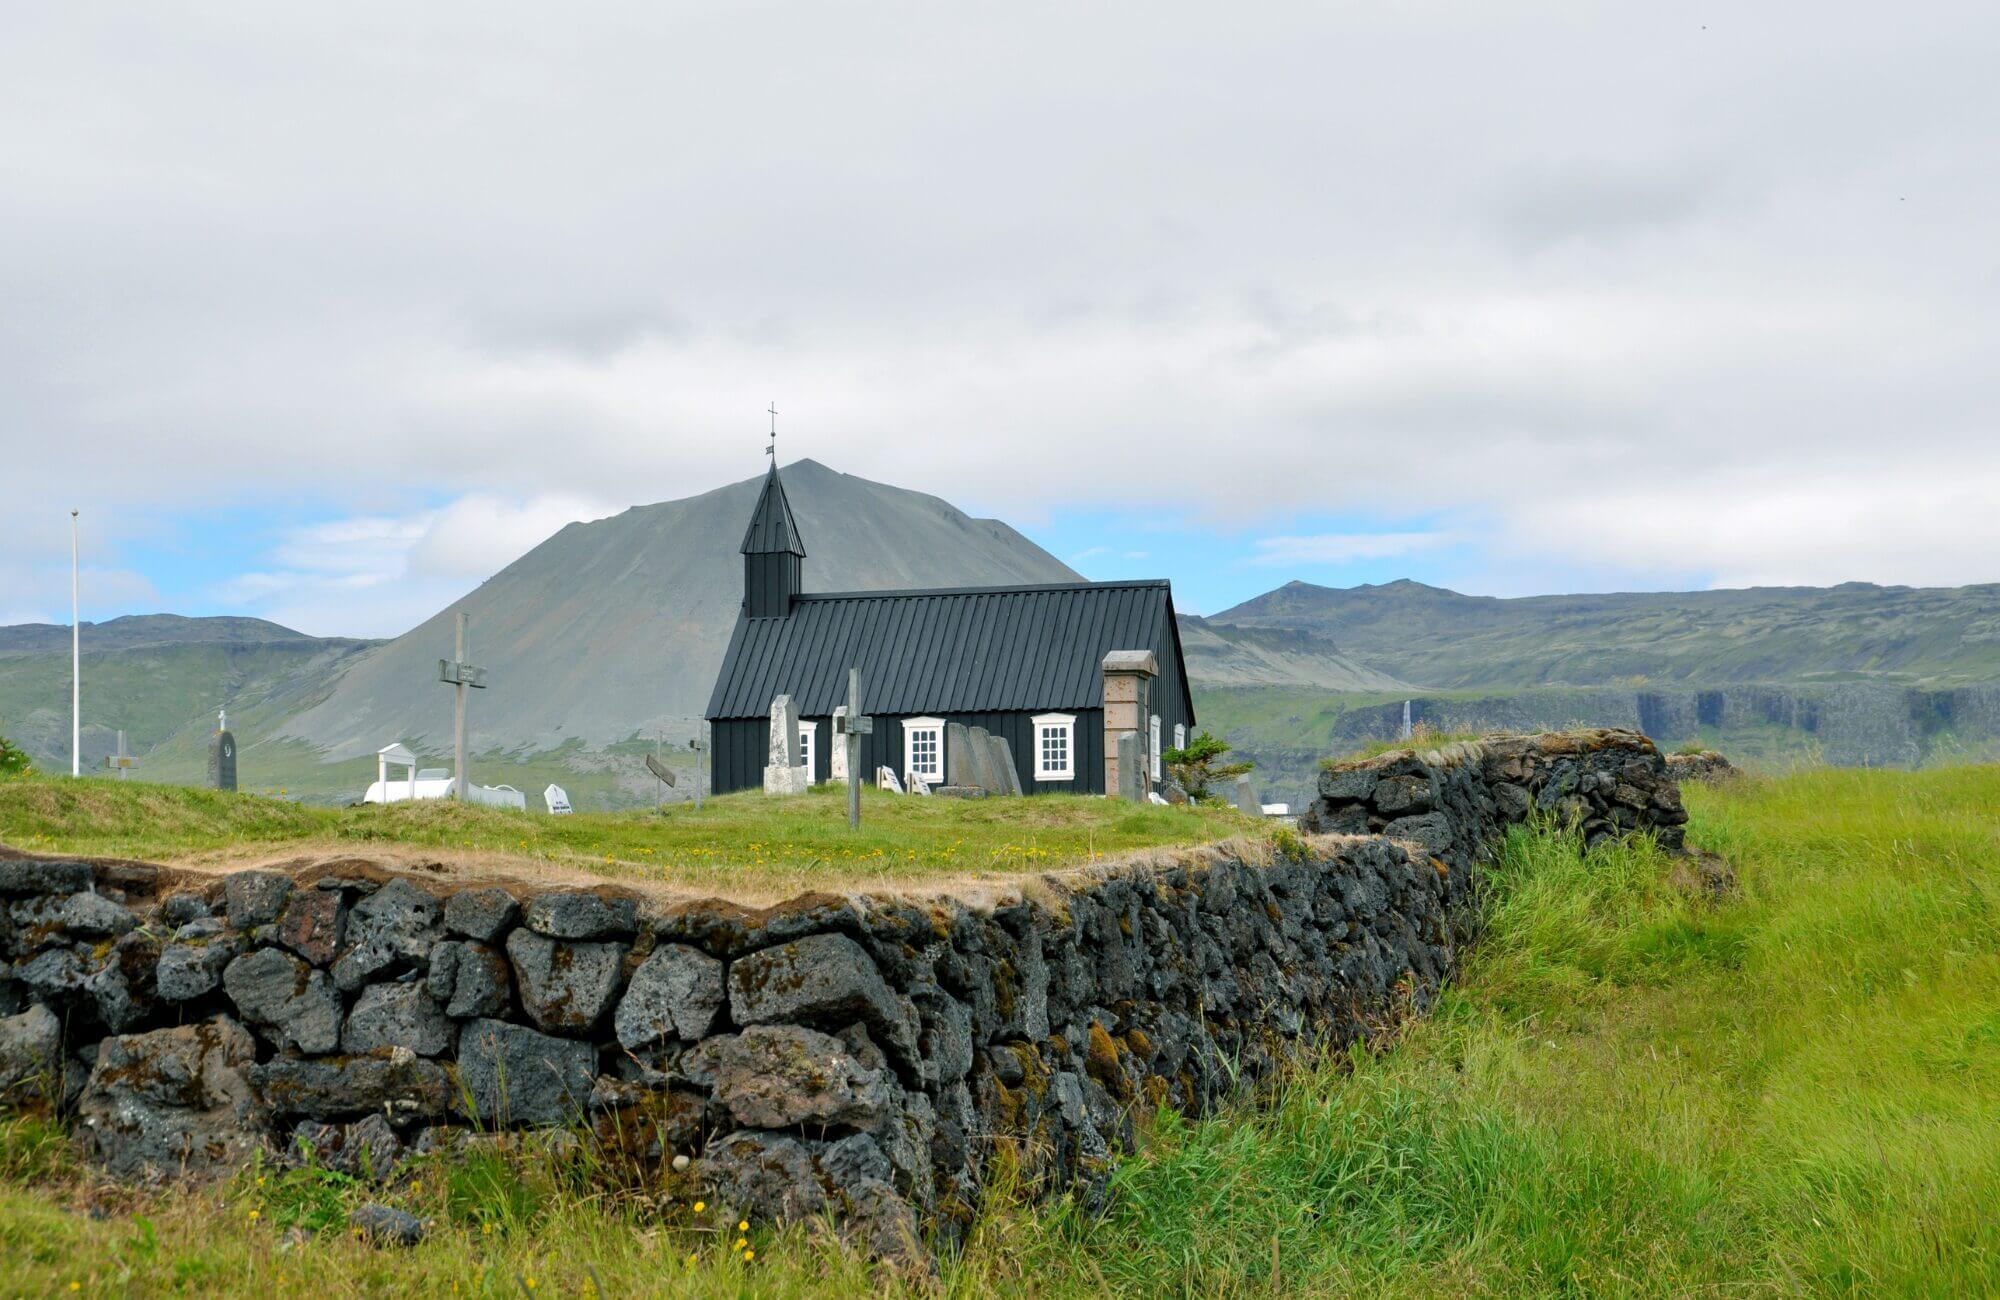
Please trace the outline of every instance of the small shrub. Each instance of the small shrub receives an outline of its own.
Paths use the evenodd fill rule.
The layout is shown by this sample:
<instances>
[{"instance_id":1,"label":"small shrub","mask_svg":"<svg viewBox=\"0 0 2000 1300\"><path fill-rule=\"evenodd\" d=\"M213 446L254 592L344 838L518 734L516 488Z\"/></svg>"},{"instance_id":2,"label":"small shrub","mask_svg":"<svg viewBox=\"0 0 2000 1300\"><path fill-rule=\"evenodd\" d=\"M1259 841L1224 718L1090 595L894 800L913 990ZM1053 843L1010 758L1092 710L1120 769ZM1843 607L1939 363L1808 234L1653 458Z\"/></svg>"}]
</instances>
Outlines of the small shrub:
<instances>
[{"instance_id":1,"label":"small shrub","mask_svg":"<svg viewBox=\"0 0 2000 1300\"><path fill-rule=\"evenodd\" d=\"M1245 760L1232 763L1222 761L1233 746L1204 730L1190 739L1186 746L1167 750L1162 755L1162 761L1174 779L1195 799L1206 797L1214 783L1248 773L1255 765Z\"/></svg>"},{"instance_id":2,"label":"small shrub","mask_svg":"<svg viewBox=\"0 0 2000 1300\"><path fill-rule=\"evenodd\" d=\"M27 754L3 736L0 736L0 779L29 775L33 769Z\"/></svg>"}]
</instances>

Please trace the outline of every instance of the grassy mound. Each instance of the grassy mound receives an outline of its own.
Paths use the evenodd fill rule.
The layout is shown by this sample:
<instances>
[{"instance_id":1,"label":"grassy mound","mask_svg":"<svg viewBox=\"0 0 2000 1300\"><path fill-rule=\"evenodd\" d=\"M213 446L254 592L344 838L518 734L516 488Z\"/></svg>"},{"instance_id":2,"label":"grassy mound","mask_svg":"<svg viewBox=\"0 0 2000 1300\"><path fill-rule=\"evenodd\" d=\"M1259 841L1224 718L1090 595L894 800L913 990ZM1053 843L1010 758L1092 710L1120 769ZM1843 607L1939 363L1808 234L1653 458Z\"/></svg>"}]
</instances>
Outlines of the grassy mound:
<instances>
[{"instance_id":1,"label":"grassy mound","mask_svg":"<svg viewBox=\"0 0 2000 1300\"><path fill-rule=\"evenodd\" d=\"M439 801L341 808L310 807L265 797L111 780L24 779L0 783L0 842L25 851L128 857L157 861L227 861L280 853L408 848L482 868L499 865L522 871L542 863L619 879L725 891L734 888L769 893L860 882L1048 870L1138 848L1203 843L1263 830L1261 825L1221 805L1188 808L1139 806L1079 795L979 800L925 799L866 790L860 831L847 827L845 789L823 788L790 800L745 793L707 800L701 812L681 803L664 812L582 813L559 817Z\"/></svg>"},{"instance_id":2,"label":"grassy mound","mask_svg":"<svg viewBox=\"0 0 2000 1300\"><path fill-rule=\"evenodd\" d=\"M1689 790L1695 840L1736 864L1741 888L1718 905L1679 887L1679 866L1641 846L1584 853L1564 838L1517 833L1497 869L1482 946L1434 1014L1381 1052L1309 1063L1271 1096L1202 1122L1161 1114L1118 1173L1115 1206L1104 1219L998 1199L941 1280L948 1295L1995 1294L2000 1280L2000 860L2000 768L1908 774L1825 771L1728 790ZM104 1195L42 1126L19 1120L0 1131L0 1290L312 1294L855 1294L872 1285L860 1263L807 1232L702 1228L682 1187L621 1187L600 1164L493 1156L426 1168L386 1198L436 1220L430 1240L411 1252L376 1252L330 1229L282 1250L284 1228L333 1226L364 1193L332 1175L252 1169L218 1193L197 1198L119 1192L97 1219L73 1211Z\"/></svg>"}]
</instances>

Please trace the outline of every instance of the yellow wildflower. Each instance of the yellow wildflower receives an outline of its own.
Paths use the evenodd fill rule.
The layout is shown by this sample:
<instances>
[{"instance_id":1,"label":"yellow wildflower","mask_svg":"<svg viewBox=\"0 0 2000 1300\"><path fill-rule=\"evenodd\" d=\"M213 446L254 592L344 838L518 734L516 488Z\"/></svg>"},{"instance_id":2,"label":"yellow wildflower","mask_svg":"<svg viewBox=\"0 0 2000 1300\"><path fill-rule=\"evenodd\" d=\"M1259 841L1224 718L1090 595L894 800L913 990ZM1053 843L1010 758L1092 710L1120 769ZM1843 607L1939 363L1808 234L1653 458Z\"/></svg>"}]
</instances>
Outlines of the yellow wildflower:
<instances>
[{"instance_id":1,"label":"yellow wildflower","mask_svg":"<svg viewBox=\"0 0 2000 1300\"><path fill-rule=\"evenodd\" d=\"M706 1207L705 1201L697 1200L694 1204L693 1208L694 1212L699 1213L703 1212Z\"/></svg>"},{"instance_id":2,"label":"yellow wildflower","mask_svg":"<svg viewBox=\"0 0 2000 1300\"><path fill-rule=\"evenodd\" d=\"M737 1230L740 1232L747 1232L749 1228L748 1220L742 1220L737 1226Z\"/></svg>"}]
</instances>

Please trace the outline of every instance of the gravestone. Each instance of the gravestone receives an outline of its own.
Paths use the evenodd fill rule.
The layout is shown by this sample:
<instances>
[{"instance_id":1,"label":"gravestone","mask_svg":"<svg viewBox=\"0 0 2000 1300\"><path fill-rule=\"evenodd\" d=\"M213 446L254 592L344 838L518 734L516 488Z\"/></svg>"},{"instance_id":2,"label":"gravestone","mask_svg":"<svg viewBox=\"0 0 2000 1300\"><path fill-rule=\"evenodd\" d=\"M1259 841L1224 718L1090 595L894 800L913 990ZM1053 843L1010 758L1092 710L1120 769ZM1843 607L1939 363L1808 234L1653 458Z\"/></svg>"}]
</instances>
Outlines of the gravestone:
<instances>
[{"instance_id":1,"label":"gravestone","mask_svg":"<svg viewBox=\"0 0 2000 1300\"><path fill-rule=\"evenodd\" d=\"M836 707L832 716L832 727L834 739L830 752L830 780L837 784L846 784L849 778L848 747L844 742L847 706L841 705Z\"/></svg>"},{"instance_id":2,"label":"gravestone","mask_svg":"<svg viewBox=\"0 0 2000 1300\"><path fill-rule=\"evenodd\" d=\"M893 768L886 766L880 766L877 772L877 783L879 789L899 794L905 793L904 788Z\"/></svg>"},{"instance_id":3,"label":"gravestone","mask_svg":"<svg viewBox=\"0 0 2000 1300\"><path fill-rule=\"evenodd\" d=\"M988 745L991 762L1000 784L995 793L1018 797L1024 793L1009 741L1002 736L990 736Z\"/></svg>"},{"instance_id":4,"label":"gravestone","mask_svg":"<svg viewBox=\"0 0 2000 1300\"><path fill-rule=\"evenodd\" d=\"M233 733L226 728L226 714L219 714L218 728L211 739L208 755L208 782L211 789L234 792L238 789L237 748Z\"/></svg>"},{"instance_id":5,"label":"gravestone","mask_svg":"<svg viewBox=\"0 0 2000 1300\"><path fill-rule=\"evenodd\" d=\"M115 771L121 781L127 779L130 771L136 764L136 758L129 753L127 745L127 735L123 729L117 731L117 751L106 759L107 768Z\"/></svg>"},{"instance_id":6,"label":"gravestone","mask_svg":"<svg viewBox=\"0 0 2000 1300\"><path fill-rule=\"evenodd\" d=\"M786 693L774 698L771 708L768 762L764 770L764 788L767 795L793 795L806 793L810 786L810 771L798 762L800 750L798 716L792 697Z\"/></svg>"},{"instance_id":7,"label":"gravestone","mask_svg":"<svg viewBox=\"0 0 2000 1300\"><path fill-rule=\"evenodd\" d=\"M1234 801L1239 810L1249 816L1262 818L1263 814L1261 803L1255 793L1248 776L1237 776L1234 785Z\"/></svg>"},{"instance_id":8,"label":"gravestone","mask_svg":"<svg viewBox=\"0 0 2000 1300\"><path fill-rule=\"evenodd\" d=\"M545 804L549 813L553 815L566 815L574 812L564 787L551 782L544 791Z\"/></svg>"},{"instance_id":9,"label":"gravestone","mask_svg":"<svg viewBox=\"0 0 2000 1300\"><path fill-rule=\"evenodd\" d=\"M973 726L968 729L972 783L992 794L1002 794L1002 781L992 762L991 736L983 727Z\"/></svg>"},{"instance_id":10,"label":"gravestone","mask_svg":"<svg viewBox=\"0 0 2000 1300\"><path fill-rule=\"evenodd\" d=\"M972 766L972 749L969 732L965 724L953 722L946 725L945 786L964 788L978 785L976 771Z\"/></svg>"},{"instance_id":11,"label":"gravestone","mask_svg":"<svg viewBox=\"0 0 2000 1300\"><path fill-rule=\"evenodd\" d=\"M1136 731L1126 731L1117 737L1117 773L1120 783L1115 797L1134 803L1145 802L1146 784L1141 756L1142 750L1139 736Z\"/></svg>"},{"instance_id":12,"label":"gravestone","mask_svg":"<svg viewBox=\"0 0 2000 1300\"><path fill-rule=\"evenodd\" d=\"M933 790L927 779L918 773L911 773L909 793L920 796L931 796Z\"/></svg>"}]
</instances>

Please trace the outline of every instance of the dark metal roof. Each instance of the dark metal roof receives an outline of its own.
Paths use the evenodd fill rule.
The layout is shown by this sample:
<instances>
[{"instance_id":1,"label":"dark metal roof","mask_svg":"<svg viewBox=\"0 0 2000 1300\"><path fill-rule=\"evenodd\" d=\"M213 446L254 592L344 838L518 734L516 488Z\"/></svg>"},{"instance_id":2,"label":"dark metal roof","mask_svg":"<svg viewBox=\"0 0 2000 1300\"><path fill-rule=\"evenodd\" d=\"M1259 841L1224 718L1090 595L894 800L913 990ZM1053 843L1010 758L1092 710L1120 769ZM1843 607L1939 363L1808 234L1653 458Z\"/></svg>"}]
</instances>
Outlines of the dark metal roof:
<instances>
[{"instance_id":1,"label":"dark metal roof","mask_svg":"<svg viewBox=\"0 0 2000 1300\"><path fill-rule=\"evenodd\" d=\"M869 714L912 715L1102 707L1102 657L1111 650L1151 648L1165 641L1179 654L1168 581L1142 581L819 594L799 596L788 618L739 618L707 711L711 719L765 717L776 694L792 694L802 716L825 717L845 701L847 670L861 668L864 708Z\"/></svg>"},{"instance_id":2,"label":"dark metal roof","mask_svg":"<svg viewBox=\"0 0 2000 1300\"><path fill-rule=\"evenodd\" d=\"M740 549L743 554L790 553L803 558L806 554L775 463L771 465Z\"/></svg>"}]
</instances>

